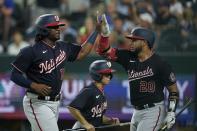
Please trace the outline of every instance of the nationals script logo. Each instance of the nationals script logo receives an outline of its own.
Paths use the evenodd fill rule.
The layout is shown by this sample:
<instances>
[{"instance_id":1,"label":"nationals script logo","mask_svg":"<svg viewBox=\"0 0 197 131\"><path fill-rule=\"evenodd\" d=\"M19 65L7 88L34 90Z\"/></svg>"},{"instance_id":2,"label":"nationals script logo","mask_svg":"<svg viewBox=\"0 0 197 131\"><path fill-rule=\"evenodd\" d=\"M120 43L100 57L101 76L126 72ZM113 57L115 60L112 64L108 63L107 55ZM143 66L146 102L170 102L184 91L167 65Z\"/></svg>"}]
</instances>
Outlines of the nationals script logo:
<instances>
[{"instance_id":1,"label":"nationals script logo","mask_svg":"<svg viewBox=\"0 0 197 131\"><path fill-rule=\"evenodd\" d=\"M101 104L102 105L97 105L91 109L92 115L92 117L101 117L104 110L106 110L107 106L107 102L106 101Z\"/></svg>"},{"instance_id":2,"label":"nationals script logo","mask_svg":"<svg viewBox=\"0 0 197 131\"><path fill-rule=\"evenodd\" d=\"M147 69L146 69L142 71L137 72L133 70L130 71L129 69L128 72L129 81L132 81L143 78L150 76L153 76L154 74L152 70L153 69L148 66Z\"/></svg>"},{"instance_id":3,"label":"nationals script logo","mask_svg":"<svg viewBox=\"0 0 197 131\"><path fill-rule=\"evenodd\" d=\"M50 73L55 69L55 65L57 67L59 65L66 59L66 53L64 51L60 50L60 54L55 58L55 62L54 59L51 59L42 63L39 64L40 69L41 67L40 73L46 72L44 73L48 74L46 73Z\"/></svg>"}]
</instances>

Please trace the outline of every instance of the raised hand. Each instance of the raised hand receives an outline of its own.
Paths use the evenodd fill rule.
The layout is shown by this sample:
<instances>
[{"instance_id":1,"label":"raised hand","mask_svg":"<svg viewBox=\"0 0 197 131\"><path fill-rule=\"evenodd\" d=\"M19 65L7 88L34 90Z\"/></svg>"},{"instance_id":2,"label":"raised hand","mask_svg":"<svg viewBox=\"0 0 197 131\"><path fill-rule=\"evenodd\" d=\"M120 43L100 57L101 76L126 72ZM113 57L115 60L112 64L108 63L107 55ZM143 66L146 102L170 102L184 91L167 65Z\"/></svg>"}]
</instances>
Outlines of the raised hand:
<instances>
[{"instance_id":1,"label":"raised hand","mask_svg":"<svg viewBox=\"0 0 197 131\"><path fill-rule=\"evenodd\" d=\"M99 11L97 11L96 19L97 17L96 26L96 31L99 33L101 33L102 29L102 20L100 19L101 17L99 13Z\"/></svg>"},{"instance_id":2,"label":"raised hand","mask_svg":"<svg viewBox=\"0 0 197 131\"><path fill-rule=\"evenodd\" d=\"M101 18L102 26L101 31L101 35L105 37L109 37L109 36L111 33L107 19L105 14L102 14L102 20Z\"/></svg>"}]
</instances>

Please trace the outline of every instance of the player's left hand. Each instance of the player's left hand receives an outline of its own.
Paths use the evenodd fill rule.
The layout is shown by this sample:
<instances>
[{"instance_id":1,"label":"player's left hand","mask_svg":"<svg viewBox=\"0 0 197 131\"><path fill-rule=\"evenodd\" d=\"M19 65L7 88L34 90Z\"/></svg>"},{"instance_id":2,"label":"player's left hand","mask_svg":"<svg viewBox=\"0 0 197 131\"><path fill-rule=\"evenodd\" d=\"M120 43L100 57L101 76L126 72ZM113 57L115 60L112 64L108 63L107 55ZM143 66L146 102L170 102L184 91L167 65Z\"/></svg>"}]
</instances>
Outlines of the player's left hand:
<instances>
[{"instance_id":1,"label":"player's left hand","mask_svg":"<svg viewBox=\"0 0 197 131\"><path fill-rule=\"evenodd\" d=\"M112 118L112 124L116 125L119 124L120 124L119 118Z\"/></svg>"},{"instance_id":2,"label":"player's left hand","mask_svg":"<svg viewBox=\"0 0 197 131\"><path fill-rule=\"evenodd\" d=\"M109 26L109 23L108 22L105 14L102 14L102 21L101 19L102 22L101 35L105 37L109 37L109 36L111 33Z\"/></svg>"},{"instance_id":3,"label":"player's left hand","mask_svg":"<svg viewBox=\"0 0 197 131\"><path fill-rule=\"evenodd\" d=\"M88 131L95 131L95 129L93 125L88 123L86 123L86 124L82 126Z\"/></svg>"},{"instance_id":4,"label":"player's left hand","mask_svg":"<svg viewBox=\"0 0 197 131\"><path fill-rule=\"evenodd\" d=\"M172 127L175 123L176 117L175 116L175 112L168 112L166 117L164 121L165 122L163 123L167 125L167 129L173 128Z\"/></svg>"},{"instance_id":5,"label":"player's left hand","mask_svg":"<svg viewBox=\"0 0 197 131\"><path fill-rule=\"evenodd\" d=\"M96 31L99 33L101 33L102 29L102 20L101 22L100 18L101 17L98 11L97 12L97 17L96 15L97 19L96 26Z\"/></svg>"}]
</instances>

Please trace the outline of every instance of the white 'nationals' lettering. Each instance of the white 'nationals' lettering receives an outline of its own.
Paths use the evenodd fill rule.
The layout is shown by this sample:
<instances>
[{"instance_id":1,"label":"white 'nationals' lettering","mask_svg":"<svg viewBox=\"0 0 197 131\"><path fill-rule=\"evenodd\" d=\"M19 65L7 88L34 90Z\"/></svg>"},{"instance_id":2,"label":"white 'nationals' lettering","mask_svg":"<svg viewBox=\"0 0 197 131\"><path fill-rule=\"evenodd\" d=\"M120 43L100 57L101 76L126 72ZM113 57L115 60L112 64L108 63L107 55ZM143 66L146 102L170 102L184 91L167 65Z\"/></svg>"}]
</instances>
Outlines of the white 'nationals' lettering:
<instances>
[{"instance_id":1,"label":"white 'nationals' lettering","mask_svg":"<svg viewBox=\"0 0 197 131\"><path fill-rule=\"evenodd\" d=\"M39 64L40 70L41 68L40 73L46 72L46 74L49 73L53 72L51 71L55 69L55 65L56 67L63 62L66 58L66 53L64 51L60 50L60 54L55 58L55 62L54 63L54 59L51 59L46 61Z\"/></svg>"},{"instance_id":2,"label":"white 'nationals' lettering","mask_svg":"<svg viewBox=\"0 0 197 131\"><path fill-rule=\"evenodd\" d=\"M107 107L107 102L102 103L101 105L97 105L91 109L92 114L93 112L92 117L101 117L102 113Z\"/></svg>"},{"instance_id":3,"label":"white 'nationals' lettering","mask_svg":"<svg viewBox=\"0 0 197 131\"><path fill-rule=\"evenodd\" d=\"M129 69L128 72L129 81L132 81L138 79L144 78L149 76L153 76L154 74L152 70L153 69L148 66L147 69L146 69L142 71L136 72L138 71L132 70L130 71Z\"/></svg>"}]
</instances>

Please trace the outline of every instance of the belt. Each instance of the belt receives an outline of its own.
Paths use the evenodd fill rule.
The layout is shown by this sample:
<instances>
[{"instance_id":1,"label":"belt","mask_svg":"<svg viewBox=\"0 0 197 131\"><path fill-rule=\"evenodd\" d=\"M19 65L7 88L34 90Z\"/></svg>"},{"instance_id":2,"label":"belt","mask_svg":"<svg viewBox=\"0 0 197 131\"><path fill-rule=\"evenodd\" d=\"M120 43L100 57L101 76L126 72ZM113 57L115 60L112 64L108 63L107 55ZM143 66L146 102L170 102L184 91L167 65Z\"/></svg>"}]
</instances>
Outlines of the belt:
<instances>
[{"instance_id":1,"label":"belt","mask_svg":"<svg viewBox=\"0 0 197 131\"><path fill-rule=\"evenodd\" d=\"M38 96L39 101L40 100L53 101L59 101L61 97L61 95L59 93L58 95L54 97L48 96Z\"/></svg>"},{"instance_id":2,"label":"belt","mask_svg":"<svg viewBox=\"0 0 197 131\"><path fill-rule=\"evenodd\" d=\"M151 103L147 104L138 106L134 106L135 109L140 110L146 109L149 108L154 107L156 105L154 103Z\"/></svg>"},{"instance_id":3,"label":"belt","mask_svg":"<svg viewBox=\"0 0 197 131\"><path fill-rule=\"evenodd\" d=\"M34 93L28 92L26 92L26 95L30 98L36 98L40 100L53 101L59 101L61 98L61 94L59 94L55 96L40 96Z\"/></svg>"}]
</instances>

